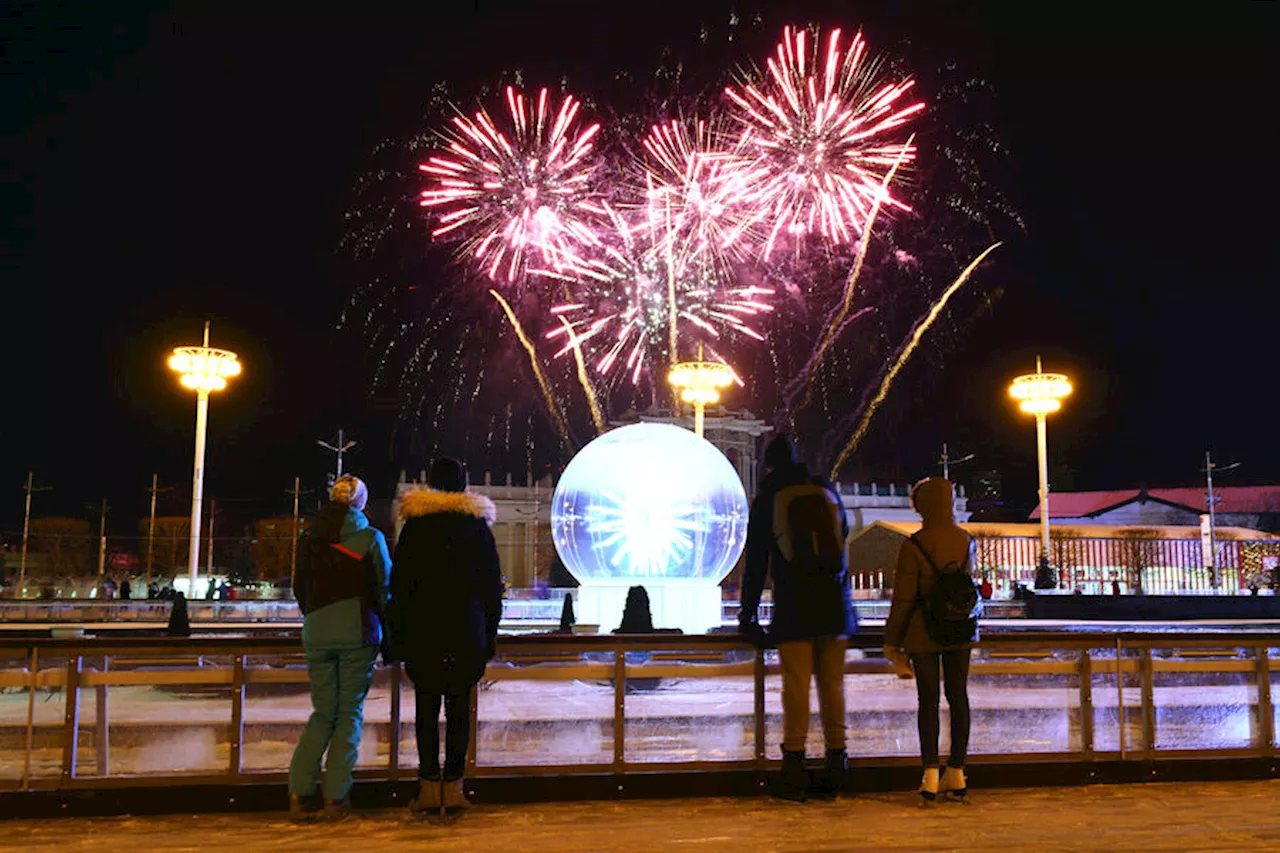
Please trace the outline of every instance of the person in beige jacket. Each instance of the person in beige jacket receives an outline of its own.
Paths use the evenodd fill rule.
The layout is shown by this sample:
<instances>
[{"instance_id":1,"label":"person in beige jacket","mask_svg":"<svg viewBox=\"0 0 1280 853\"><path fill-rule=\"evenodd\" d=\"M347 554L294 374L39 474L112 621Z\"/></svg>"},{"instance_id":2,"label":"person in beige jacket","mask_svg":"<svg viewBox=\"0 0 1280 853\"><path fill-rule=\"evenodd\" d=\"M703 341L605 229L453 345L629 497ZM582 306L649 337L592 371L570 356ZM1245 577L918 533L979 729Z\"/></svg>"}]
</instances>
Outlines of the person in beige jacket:
<instances>
[{"instance_id":1,"label":"person in beige jacket","mask_svg":"<svg viewBox=\"0 0 1280 853\"><path fill-rule=\"evenodd\" d=\"M961 800L968 792L964 768L970 732L970 711L967 689L971 644L977 639L976 632L963 644L944 647L933 641L928 632L921 602L932 592L940 568L954 563L971 573L975 559L973 538L954 521L954 492L950 481L936 477L921 481L912 490L912 504L923 520L921 531L900 547L894 580L891 610L884 629L885 654L891 661L908 655L915 676L918 696L918 728L924 774L919 792L926 801L935 800L939 793ZM945 773L940 775L939 758L940 672L950 713L950 753Z\"/></svg>"}]
</instances>

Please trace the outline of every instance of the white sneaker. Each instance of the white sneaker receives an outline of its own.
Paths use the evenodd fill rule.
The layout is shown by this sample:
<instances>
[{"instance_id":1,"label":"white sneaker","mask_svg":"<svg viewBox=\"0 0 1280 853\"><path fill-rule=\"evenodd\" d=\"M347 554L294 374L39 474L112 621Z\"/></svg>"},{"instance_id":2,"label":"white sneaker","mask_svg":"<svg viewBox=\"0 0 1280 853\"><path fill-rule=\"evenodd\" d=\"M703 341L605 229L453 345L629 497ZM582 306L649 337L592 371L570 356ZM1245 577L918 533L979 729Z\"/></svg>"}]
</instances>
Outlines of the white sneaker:
<instances>
[{"instance_id":1,"label":"white sneaker","mask_svg":"<svg viewBox=\"0 0 1280 853\"><path fill-rule=\"evenodd\" d=\"M934 802L937 797L939 789L939 770L936 766L925 769L921 783L918 792L925 802Z\"/></svg>"},{"instance_id":2,"label":"white sneaker","mask_svg":"<svg viewBox=\"0 0 1280 853\"><path fill-rule=\"evenodd\" d=\"M963 801L967 796L967 781L963 768L947 767L942 777L939 788L940 792L944 794L947 799L959 800Z\"/></svg>"}]
</instances>

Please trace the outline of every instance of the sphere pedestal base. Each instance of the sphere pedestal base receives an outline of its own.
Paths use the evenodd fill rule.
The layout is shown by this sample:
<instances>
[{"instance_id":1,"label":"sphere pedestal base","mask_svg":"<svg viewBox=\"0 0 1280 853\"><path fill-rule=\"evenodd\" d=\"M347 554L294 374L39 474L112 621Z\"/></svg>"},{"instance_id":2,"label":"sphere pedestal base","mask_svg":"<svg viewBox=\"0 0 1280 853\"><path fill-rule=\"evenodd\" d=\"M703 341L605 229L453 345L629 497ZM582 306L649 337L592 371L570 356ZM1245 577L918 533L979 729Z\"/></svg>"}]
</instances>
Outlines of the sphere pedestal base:
<instances>
[{"instance_id":1,"label":"sphere pedestal base","mask_svg":"<svg viewBox=\"0 0 1280 853\"><path fill-rule=\"evenodd\" d=\"M610 633L620 625L629 588L639 585L645 588L650 599L654 629L678 628L687 634L701 634L722 624L721 590L718 583L700 579L632 579L583 582L575 593L576 616L578 623L598 625L600 633Z\"/></svg>"}]
</instances>

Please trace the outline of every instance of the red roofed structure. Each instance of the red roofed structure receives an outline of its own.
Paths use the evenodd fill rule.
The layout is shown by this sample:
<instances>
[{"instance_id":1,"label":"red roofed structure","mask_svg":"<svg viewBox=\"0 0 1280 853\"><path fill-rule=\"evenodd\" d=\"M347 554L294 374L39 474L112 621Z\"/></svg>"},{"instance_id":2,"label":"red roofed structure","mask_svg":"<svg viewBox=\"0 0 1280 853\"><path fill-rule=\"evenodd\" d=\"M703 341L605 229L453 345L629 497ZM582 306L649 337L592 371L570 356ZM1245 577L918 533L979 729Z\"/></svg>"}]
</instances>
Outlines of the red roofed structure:
<instances>
[{"instance_id":1,"label":"red roofed structure","mask_svg":"<svg viewBox=\"0 0 1280 853\"><path fill-rule=\"evenodd\" d=\"M1050 519L1055 523L1111 525L1156 525L1169 526L1198 525L1200 514L1208 512L1206 489L1198 487L1179 488L1133 489L1084 492L1056 492L1050 494ZM1217 524L1280 532L1280 486L1228 487L1215 487ZM1029 516L1029 520L1040 520L1039 506Z\"/></svg>"}]
</instances>

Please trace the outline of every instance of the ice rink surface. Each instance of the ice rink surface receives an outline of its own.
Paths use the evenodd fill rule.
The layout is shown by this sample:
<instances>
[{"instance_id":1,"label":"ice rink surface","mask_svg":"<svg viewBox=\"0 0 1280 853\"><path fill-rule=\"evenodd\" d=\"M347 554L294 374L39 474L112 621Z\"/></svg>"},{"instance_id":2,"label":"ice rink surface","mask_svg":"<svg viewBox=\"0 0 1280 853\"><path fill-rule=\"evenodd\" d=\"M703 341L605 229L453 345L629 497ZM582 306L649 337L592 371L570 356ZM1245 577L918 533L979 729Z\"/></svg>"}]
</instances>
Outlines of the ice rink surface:
<instances>
[{"instance_id":1,"label":"ice rink surface","mask_svg":"<svg viewBox=\"0 0 1280 853\"><path fill-rule=\"evenodd\" d=\"M353 853L360 850L489 851L536 853L543 851L838 851L969 851L1011 853L1030 851L1165 853L1169 851L1280 851L1279 780L1221 783L1182 783L1064 788L973 790L970 805L944 804L921 809L913 793L865 795L833 803L788 804L764 799L705 799L556 803L500 806L477 805L454 825L434 825L395 811L364 812L338 824L295 825L281 813L0 822L0 849L31 853L211 851L329 853Z\"/></svg>"}]
</instances>

